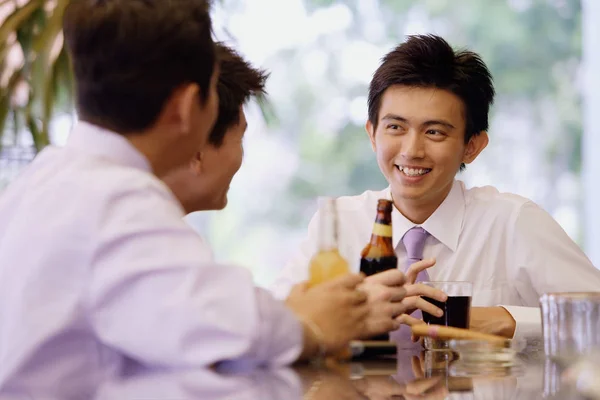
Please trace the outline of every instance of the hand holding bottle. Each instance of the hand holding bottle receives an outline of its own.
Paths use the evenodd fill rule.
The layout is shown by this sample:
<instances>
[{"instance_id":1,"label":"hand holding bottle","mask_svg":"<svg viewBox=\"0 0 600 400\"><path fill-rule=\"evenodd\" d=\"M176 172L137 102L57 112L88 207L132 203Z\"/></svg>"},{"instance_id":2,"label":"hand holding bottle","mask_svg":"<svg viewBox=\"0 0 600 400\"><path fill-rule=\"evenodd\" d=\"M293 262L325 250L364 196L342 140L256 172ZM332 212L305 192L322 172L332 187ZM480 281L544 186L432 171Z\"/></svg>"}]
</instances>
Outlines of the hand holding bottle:
<instances>
[{"instance_id":1,"label":"hand holding bottle","mask_svg":"<svg viewBox=\"0 0 600 400\"><path fill-rule=\"evenodd\" d=\"M365 281L358 287L367 294L370 313L369 324L366 329L373 335L383 334L396 329L400 326L394 319L405 312L407 307L403 302L407 294L407 290L404 288L405 280L405 275L397 269L386 271L367 277Z\"/></svg>"}]
</instances>

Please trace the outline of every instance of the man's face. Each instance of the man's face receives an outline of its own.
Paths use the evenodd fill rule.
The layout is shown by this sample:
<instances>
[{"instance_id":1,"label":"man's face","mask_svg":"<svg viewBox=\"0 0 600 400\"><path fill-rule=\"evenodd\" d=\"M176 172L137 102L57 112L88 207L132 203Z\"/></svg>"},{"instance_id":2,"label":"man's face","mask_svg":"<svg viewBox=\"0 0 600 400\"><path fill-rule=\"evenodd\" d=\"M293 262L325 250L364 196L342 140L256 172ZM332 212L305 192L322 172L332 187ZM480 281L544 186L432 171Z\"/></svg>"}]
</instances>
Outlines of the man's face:
<instances>
[{"instance_id":1,"label":"man's face","mask_svg":"<svg viewBox=\"0 0 600 400\"><path fill-rule=\"evenodd\" d=\"M485 145L480 148L475 146L472 139L468 145L464 144L465 131L465 114L464 105L461 99L449 91L433 88L412 87L396 85L387 89L382 96L376 131L370 121L366 125L379 167L389 183L395 200L409 204L431 204L437 206L444 200L450 189L462 162L468 163L474 160ZM484 141L487 145L487 135Z\"/></svg>"},{"instance_id":2,"label":"man's face","mask_svg":"<svg viewBox=\"0 0 600 400\"><path fill-rule=\"evenodd\" d=\"M240 120L238 124L230 127L225 133L222 144L217 147L211 144L204 146L202 151L197 152L191 163L179 168L163 177L164 182L169 186L184 208L187 213L198 211L215 210L223 209L227 203L227 196L231 182L241 165L243 157L243 139L247 123L242 107L240 107Z\"/></svg>"},{"instance_id":3,"label":"man's face","mask_svg":"<svg viewBox=\"0 0 600 400\"><path fill-rule=\"evenodd\" d=\"M227 129L222 144L218 147L209 144L202 153L201 162L201 167L198 171L192 164L192 170L196 169L195 173L196 179L189 185L198 185L197 191L200 189L207 194L198 198L198 206L202 205L204 209L223 209L227 204L227 196L231 182L234 176L240 168L243 160L243 139L247 126L247 121L241 106L240 111L239 123Z\"/></svg>"}]
</instances>

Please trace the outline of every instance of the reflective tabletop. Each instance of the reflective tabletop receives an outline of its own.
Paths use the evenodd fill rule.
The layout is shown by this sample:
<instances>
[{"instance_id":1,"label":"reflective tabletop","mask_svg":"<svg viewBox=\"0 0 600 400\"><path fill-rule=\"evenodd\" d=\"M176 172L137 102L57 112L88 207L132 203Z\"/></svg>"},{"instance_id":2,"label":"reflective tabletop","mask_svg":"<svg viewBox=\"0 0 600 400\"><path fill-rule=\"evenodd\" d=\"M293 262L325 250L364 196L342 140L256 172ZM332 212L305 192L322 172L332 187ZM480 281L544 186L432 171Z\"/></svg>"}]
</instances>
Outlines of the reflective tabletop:
<instances>
[{"instance_id":1,"label":"reflective tabletop","mask_svg":"<svg viewBox=\"0 0 600 400\"><path fill-rule=\"evenodd\" d=\"M453 353L431 353L415 351L399 351L395 357L391 356L341 363L327 362L320 365L306 364L275 370L229 367L189 371L161 371L133 370L124 376L107 381L91 393L82 393L78 398L105 400L128 399L176 400L183 399L240 399L244 400L317 399L323 400L342 399L518 399L579 399L572 388L561 384L561 372L558 366L545 358L542 352L535 348L522 351L510 365L466 369L460 368L460 362ZM59 399L52 394L52 388L38 388L25 391L6 391L0 393L0 399Z\"/></svg>"}]
</instances>

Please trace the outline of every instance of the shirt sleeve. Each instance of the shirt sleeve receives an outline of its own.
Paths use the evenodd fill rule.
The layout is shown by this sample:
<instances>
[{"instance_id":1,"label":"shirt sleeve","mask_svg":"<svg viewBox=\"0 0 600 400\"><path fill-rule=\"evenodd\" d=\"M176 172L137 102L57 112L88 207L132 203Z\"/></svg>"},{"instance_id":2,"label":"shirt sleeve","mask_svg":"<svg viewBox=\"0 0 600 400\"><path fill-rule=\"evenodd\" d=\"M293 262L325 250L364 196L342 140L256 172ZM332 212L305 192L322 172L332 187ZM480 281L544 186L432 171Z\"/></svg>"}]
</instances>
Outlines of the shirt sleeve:
<instances>
[{"instance_id":1,"label":"shirt sleeve","mask_svg":"<svg viewBox=\"0 0 600 400\"><path fill-rule=\"evenodd\" d=\"M294 285L309 279L309 268L310 260L317 250L318 244L318 226L319 212L317 211L312 218L309 224L307 236L301 244L298 251L294 255L290 261L285 265L274 282L270 287L271 291L277 299L285 299L289 294Z\"/></svg>"},{"instance_id":2,"label":"shirt sleeve","mask_svg":"<svg viewBox=\"0 0 600 400\"><path fill-rule=\"evenodd\" d=\"M524 305L529 307L504 306L506 310L512 315L518 325L514 337L528 337L541 335L541 315L539 307L539 299L542 294L550 292L585 291L598 291L600 287L600 270L594 267L583 251L579 247L547 212L533 202L527 202L521 207L514 226L513 259L513 264L515 268L511 277Z\"/></svg>"},{"instance_id":3,"label":"shirt sleeve","mask_svg":"<svg viewBox=\"0 0 600 400\"><path fill-rule=\"evenodd\" d=\"M511 314L516 323L516 328L513 337L515 339L526 339L537 338L542 335L541 326L541 316L540 309L537 307L509 306L502 306L505 310Z\"/></svg>"},{"instance_id":4,"label":"shirt sleeve","mask_svg":"<svg viewBox=\"0 0 600 400\"><path fill-rule=\"evenodd\" d=\"M87 304L90 323L95 333L103 343L141 362L170 367L204 367L221 361L251 360L259 364L278 366L295 362L302 350L303 340L301 324L283 303L275 300L269 293L255 287L250 272L242 268L216 264L195 232L184 223L182 211L165 189L150 188L122 193L110 202L98 223L98 246L93 259Z\"/></svg>"}]
</instances>

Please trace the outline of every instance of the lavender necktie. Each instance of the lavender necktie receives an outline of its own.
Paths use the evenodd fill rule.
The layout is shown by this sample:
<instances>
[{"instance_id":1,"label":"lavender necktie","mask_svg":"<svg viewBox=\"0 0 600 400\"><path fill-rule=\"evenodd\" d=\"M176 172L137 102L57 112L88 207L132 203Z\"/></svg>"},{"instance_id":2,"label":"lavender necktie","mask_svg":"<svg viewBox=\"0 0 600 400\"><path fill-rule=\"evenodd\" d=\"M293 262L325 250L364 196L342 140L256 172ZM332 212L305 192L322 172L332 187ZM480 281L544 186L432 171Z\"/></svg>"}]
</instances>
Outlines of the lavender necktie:
<instances>
[{"instance_id":1,"label":"lavender necktie","mask_svg":"<svg viewBox=\"0 0 600 400\"><path fill-rule=\"evenodd\" d=\"M422 260L425 241L429 233L421 227L413 227L404 234L402 241L406 249L407 257L405 268L405 272L412 264ZM411 333L410 327L403 325L396 331L390 333L391 340L396 342L399 348L414 347L414 344L410 341ZM419 273L416 279L416 282L429 281L429 276L426 269ZM420 310L416 310L411 316L418 319L422 319L422 314Z\"/></svg>"}]
</instances>

